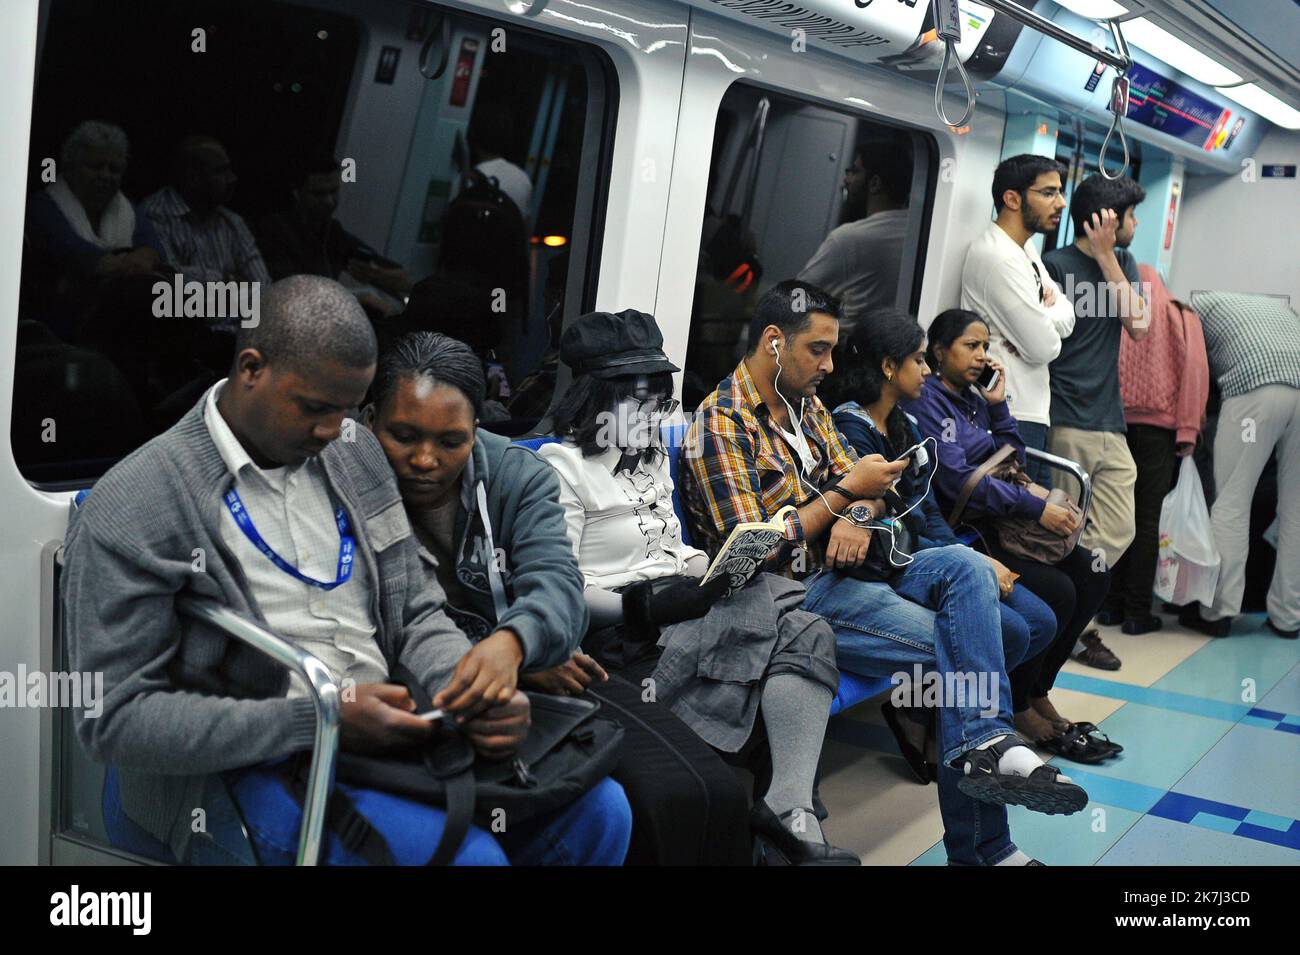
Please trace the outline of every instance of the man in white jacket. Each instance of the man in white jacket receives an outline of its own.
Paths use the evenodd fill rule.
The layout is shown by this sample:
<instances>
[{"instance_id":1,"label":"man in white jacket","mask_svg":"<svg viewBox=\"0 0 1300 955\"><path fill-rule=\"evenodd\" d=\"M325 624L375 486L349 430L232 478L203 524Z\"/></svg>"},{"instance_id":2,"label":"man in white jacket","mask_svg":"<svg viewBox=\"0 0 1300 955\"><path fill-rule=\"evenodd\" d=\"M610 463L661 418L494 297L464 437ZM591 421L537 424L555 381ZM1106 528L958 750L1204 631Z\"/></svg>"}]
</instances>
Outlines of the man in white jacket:
<instances>
[{"instance_id":1,"label":"man in white jacket","mask_svg":"<svg viewBox=\"0 0 1300 955\"><path fill-rule=\"evenodd\" d=\"M1006 398L1027 447L1045 449L1051 400L1048 364L1060 354L1061 340L1073 333L1075 318L1072 304L1049 275L1031 238L1036 234L1056 230L1066 204L1062 190L1062 166L1053 159L1025 153L1002 161L995 171L992 190L997 216L986 232L971 243L962 273L961 306L984 317L990 330L990 357L1005 366L1007 378ZM1047 468L1030 464L1028 471L1041 485L1050 486Z\"/></svg>"}]
</instances>

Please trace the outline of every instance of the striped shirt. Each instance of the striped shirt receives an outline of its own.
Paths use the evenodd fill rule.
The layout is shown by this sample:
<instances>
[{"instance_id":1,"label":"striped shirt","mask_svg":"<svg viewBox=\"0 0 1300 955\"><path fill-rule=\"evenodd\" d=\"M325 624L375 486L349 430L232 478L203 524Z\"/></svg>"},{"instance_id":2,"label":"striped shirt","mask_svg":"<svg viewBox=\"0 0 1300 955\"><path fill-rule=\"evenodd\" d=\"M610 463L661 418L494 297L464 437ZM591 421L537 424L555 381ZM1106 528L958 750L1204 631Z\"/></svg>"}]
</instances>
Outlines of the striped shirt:
<instances>
[{"instance_id":1,"label":"striped shirt","mask_svg":"<svg viewBox=\"0 0 1300 955\"><path fill-rule=\"evenodd\" d=\"M683 500L707 550L715 554L732 529L740 523L765 521L787 503L800 507L814 497L813 486L820 489L831 480L850 473L858 457L842 439L822 402L815 396L804 401L801 426L814 459L808 479L801 478L799 456L779 431L749 372L745 360L701 403L682 448L683 465L679 473ZM803 529L796 515L789 530L789 540L804 543Z\"/></svg>"},{"instance_id":2,"label":"striped shirt","mask_svg":"<svg viewBox=\"0 0 1300 955\"><path fill-rule=\"evenodd\" d=\"M204 220L197 218L178 191L168 186L150 196L141 204L162 241L165 260L179 271L187 281L227 281L227 276L236 275L242 280L261 282L263 291L272 281L251 231L240 216L220 205Z\"/></svg>"},{"instance_id":3,"label":"striped shirt","mask_svg":"<svg viewBox=\"0 0 1300 955\"><path fill-rule=\"evenodd\" d=\"M1202 292L1193 296L1192 306L1200 316L1210 369L1218 383L1223 398L1239 396L1268 384L1283 384L1300 389L1300 318L1285 302L1272 296L1229 292Z\"/></svg>"}]
</instances>

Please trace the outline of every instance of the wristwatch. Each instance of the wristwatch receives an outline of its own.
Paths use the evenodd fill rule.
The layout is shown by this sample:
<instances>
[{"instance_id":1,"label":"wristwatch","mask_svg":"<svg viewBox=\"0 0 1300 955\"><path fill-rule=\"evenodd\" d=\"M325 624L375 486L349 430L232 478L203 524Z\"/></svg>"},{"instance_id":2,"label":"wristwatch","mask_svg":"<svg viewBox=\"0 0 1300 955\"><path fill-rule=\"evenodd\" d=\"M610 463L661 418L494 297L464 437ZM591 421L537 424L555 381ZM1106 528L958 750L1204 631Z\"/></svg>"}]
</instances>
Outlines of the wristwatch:
<instances>
[{"instance_id":1,"label":"wristwatch","mask_svg":"<svg viewBox=\"0 0 1300 955\"><path fill-rule=\"evenodd\" d=\"M873 508L865 504L855 504L849 508L844 513L850 521L859 526L864 526L874 520L874 513Z\"/></svg>"}]
</instances>

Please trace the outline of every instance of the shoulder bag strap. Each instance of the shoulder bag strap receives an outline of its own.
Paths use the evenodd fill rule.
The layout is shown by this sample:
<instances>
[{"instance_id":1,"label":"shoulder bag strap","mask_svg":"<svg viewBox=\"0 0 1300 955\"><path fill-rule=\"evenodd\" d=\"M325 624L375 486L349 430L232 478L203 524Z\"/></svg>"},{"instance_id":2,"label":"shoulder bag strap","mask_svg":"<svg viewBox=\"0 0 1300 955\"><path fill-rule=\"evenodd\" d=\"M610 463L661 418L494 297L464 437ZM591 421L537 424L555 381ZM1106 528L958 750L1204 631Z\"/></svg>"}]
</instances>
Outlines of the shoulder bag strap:
<instances>
[{"instance_id":1,"label":"shoulder bag strap","mask_svg":"<svg viewBox=\"0 0 1300 955\"><path fill-rule=\"evenodd\" d=\"M1015 453L1015 445L1005 444L986 459L967 479L963 485L948 519L949 526L956 527L965 508L974 490L980 481L1011 455Z\"/></svg>"},{"instance_id":2,"label":"shoulder bag strap","mask_svg":"<svg viewBox=\"0 0 1300 955\"><path fill-rule=\"evenodd\" d=\"M451 773L434 762L430 749L425 749L425 764L431 774L444 782L446 801L446 819L442 835L434 852L426 864L430 866L448 865L453 859L471 825L476 801L476 790L472 753L461 754L461 759L451 761L459 767ZM433 708L432 699L414 673L403 664L397 663L390 669L390 678L406 686L417 707L417 712L426 712ZM441 745L468 749L469 743L458 731L441 741Z\"/></svg>"}]
</instances>

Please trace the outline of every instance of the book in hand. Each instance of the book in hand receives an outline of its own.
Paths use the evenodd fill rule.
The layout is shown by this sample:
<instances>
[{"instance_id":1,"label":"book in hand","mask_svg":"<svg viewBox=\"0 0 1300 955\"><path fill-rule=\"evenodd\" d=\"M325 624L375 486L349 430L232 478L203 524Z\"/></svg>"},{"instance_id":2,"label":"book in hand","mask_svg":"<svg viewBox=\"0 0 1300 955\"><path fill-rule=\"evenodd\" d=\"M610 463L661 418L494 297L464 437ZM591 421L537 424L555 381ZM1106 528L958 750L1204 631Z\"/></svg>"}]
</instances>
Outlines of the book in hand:
<instances>
[{"instance_id":1,"label":"book in hand","mask_svg":"<svg viewBox=\"0 0 1300 955\"><path fill-rule=\"evenodd\" d=\"M785 505L767 522L744 522L734 528L701 581L701 586L718 577L727 575L728 583L723 599L744 588L761 569L763 565L787 539L786 515L797 511L793 505Z\"/></svg>"}]
</instances>

